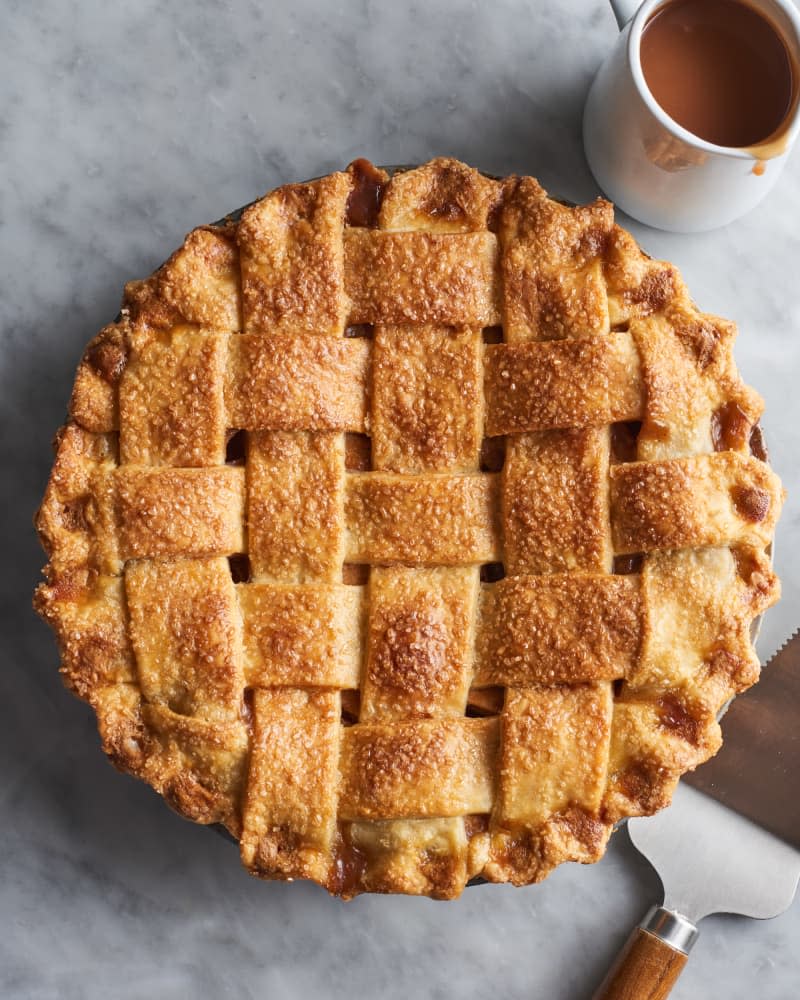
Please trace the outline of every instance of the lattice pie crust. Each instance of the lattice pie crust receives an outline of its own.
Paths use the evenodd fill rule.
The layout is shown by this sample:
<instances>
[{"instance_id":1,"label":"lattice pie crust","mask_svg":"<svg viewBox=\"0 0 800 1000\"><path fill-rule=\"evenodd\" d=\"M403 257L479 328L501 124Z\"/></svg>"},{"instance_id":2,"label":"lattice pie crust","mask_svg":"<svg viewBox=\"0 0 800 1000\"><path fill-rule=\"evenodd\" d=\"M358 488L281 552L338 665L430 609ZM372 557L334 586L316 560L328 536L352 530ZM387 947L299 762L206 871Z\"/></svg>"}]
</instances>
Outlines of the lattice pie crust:
<instances>
[{"instance_id":1,"label":"lattice pie crust","mask_svg":"<svg viewBox=\"0 0 800 1000\"><path fill-rule=\"evenodd\" d=\"M35 605L58 634L65 684L95 709L104 750L116 766L149 782L178 812L200 823L222 823L239 841L246 868L266 878L310 878L346 898L362 891L457 896L470 877L524 884L541 880L562 860L597 861L617 820L667 806L680 775L712 755L720 745L718 709L759 675L748 626L779 594L767 553L782 502L782 489L757 444L761 399L742 383L733 362L734 325L696 310L674 266L648 258L615 222L609 202L573 208L550 199L531 176L493 180L457 161L440 159L390 178L364 161L311 183L282 186L245 210L238 221L197 229L154 276L127 286L120 320L102 330L84 352L37 526L50 559Z\"/></svg>"}]
</instances>

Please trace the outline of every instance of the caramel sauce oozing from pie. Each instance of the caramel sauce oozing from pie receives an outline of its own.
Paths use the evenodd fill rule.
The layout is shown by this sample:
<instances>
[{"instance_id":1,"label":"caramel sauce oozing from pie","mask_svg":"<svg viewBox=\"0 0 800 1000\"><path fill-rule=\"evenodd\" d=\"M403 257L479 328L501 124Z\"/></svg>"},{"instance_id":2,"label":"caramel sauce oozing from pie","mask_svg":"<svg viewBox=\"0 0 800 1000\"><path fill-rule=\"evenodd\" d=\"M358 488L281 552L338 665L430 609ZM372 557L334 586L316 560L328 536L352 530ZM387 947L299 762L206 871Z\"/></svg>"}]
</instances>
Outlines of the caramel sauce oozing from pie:
<instances>
[{"instance_id":1,"label":"caramel sauce oozing from pie","mask_svg":"<svg viewBox=\"0 0 800 1000\"><path fill-rule=\"evenodd\" d=\"M728 401L712 413L710 426L712 443L715 451L734 450L741 450L748 443L750 431L750 420L742 408L734 401Z\"/></svg>"},{"instance_id":2,"label":"caramel sauce oozing from pie","mask_svg":"<svg viewBox=\"0 0 800 1000\"><path fill-rule=\"evenodd\" d=\"M353 187L347 201L345 218L348 225L357 227L376 228L385 181L384 175L366 158L358 158L350 166L353 178Z\"/></svg>"},{"instance_id":3,"label":"caramel sauce oozing from pie","mask_svg":"<svg viewBox=\"0 0 800 1000\"><path fill-rule=\"evenodd\" d=\"M241 718L251 733L253 726L253 714L254 690L251 688L245 688L243 692L240 713Z\"/></svg>"},{"instance_id":4,"label":"caramel sauce oozing from pie","mask_svg":"<svg viewBox=\"0 0 800 1000\"><path fill-rule=\"evenodd\" d=\"M484 438L481 444L479 460L479 467L482 472L501 472L505 461L505 439L502 435L497 437Z\"/></svg>"},{"instance_id":5,"label":"caramel sauce oozing from pie","mask_svg":"<svg viewBox=\"0 0 800 1000\"><path fill-rule=\"evenodd\" d=\"M366 585L369 579L369 572L370 568L368 564L354 563L345 563L342 567L342 583L346 585L361 586Z\"/></svg>"},{"instance_id":6,"label":"caramel sauce oozing from pie","mask_svg":"<svg viewBox=\"0 0 800 1000\"><path fill-rule=\"evenodd\" d=\"M615 556L613 562L613 574L618 575L628 575L640 572L643 564L644 554L640 553Z\"/></svg>"},{"instance_id":7,"label":"caramel sauce oozing from pie","mask_svg":"<svg viewBox=\"0 0 800 1000\"><path fill-rule=\"evenodd\" d=\"M372 466L371 449L371 439L367 434L353 433L345 433L345 470L365 472L370 470Z\"/></svg>"},{"instance_id":8,"label":"caramel sauce oozing from pie","mask_svg":"<svg viewBox=\"0 0 800 1000\"><path fill-rule=\"evenodd\" d=\"M620 463L637 461L637 441L642 425L640 421L617 422L611 425L611 454L612 460Z\"/></svg>"},{"instance_id":9,"label":"caramel sauce oozing from pie","mask_svg":"<svg viewBox=\"0 0 800 1000\"><path fill-rule=\"evenodd\" d=\"M231 465L243 465L246 460L246 431L231 431L226 443L225 463Z\"/></svg>"},{"instance_id":10,"label":"caramel sauce oozing from pie","mask_svg":"<svg viewBox=\"0 0 800 1000\"><path fill-rule=\"evenodd\" d=\"M335 857L330 879L327 887L330 892L346 899L356 894L361 888L363 877L367 869L368 861L367 856L353 844L349 834L349 825L345 824L340 827L338 841L335 848Z\"/></svg>"},{"instance_id":11,"label":"caramel sauce oozing from pie","mask_svg":"<svg viewBox=\"0 0 800 1000\"><path fill-rule=\"evenodd\" d=\"M467 715L473 717L482 717L499 715L503 708L505 693L504 687L494 686L496 687L476 688L470 689L467 700Z\"/></svg>"},{"instance_id":12,"label":"caramel sauce oozing from pie","mask_svg":"<svg viewBox=\"0 0 800 1000\"><path fill-rule=\"evenodd\" d=\"M343 337L351 339L356 338L369 339L373 339L374 335L374 327L370 324L354 324L346 326Z\"/></svg>"},{"instance_id":13,"label":"caramel sauce oozing from pie","mask_svg":"<svg viewBox=\"0 0 800 1000\"><path fill-rule=\"evenodd\" d=\"M451 221L463 219L465 215L464 208L455 197L442 197L443 191L434 191L428 199L423 201L420 207L422 212L434 218L439 218Z\"/></svg>"},{"instance_id":14,"label":"caramel sauce oozing from pie","mask_svg":"<svg viewBox=\"0 0 800 1000\"><path fill-rule=\"evenodd\" d=\"M659 719L662 725L674 732L692 745L698 745L701 736L704 728L703 722L695 717L678 698L672 695L664 695L659 700Z\"/></svg>"},{"instance_id":15,"label":"caramel sauce oozing from pie","mask_svg":"<svg viewBox=\"0 0 800 1000\"><path fill-rule=\"evenodd\" d=\"M235 554L228 557L229 565L232 579L234 583L244 583L249 582L251 575L251 568L249 556L245 554Z\"/></svg>"},{"instance_id":16,"label":"caramel sauce oozing from pie","mask_svg":"<svg viewBox=\"0 0 800 1000\"><path fill-rule=\"evenodd\" d=\"M486 814L469 814L464 817L465 834L468 840L481 833L487 832L489 827L489 816Z\"/></svg>"},{"instance_id":17,"label":"caramel sauce oozing from pie","mask_svg":"<svg viewBox=\"0 0 800 1000\"><path fill-rule=\"evenodd\" d=\"M356 690L342 690L341 695L341 716L342 724L346 726L354 725L358 722L360 714L360 692Z\"/></svg>"},{"instance_id":18,"label":"caramel sauce oozing from pie","mask_svg":"<svg viewBox=\"0 0 800 1000\"><path fill-rule=\"evenodd\" d=\"M480 580L484 583L493 583L503 579L506 576L503 564L499 562L483 564L480 569Z\"/></svg>"},{"instance_id":19,"label":"caramel sauce oozing from pie","mask_svg":"<svg viewBox=\"0 0 800 1000\"><path fill-rule=\"evenodd\" d=\"M501 196L490 208L487 218L487 230L493 233L498 233L503 205L503 201Z\"/></svg>"}]
</instances>

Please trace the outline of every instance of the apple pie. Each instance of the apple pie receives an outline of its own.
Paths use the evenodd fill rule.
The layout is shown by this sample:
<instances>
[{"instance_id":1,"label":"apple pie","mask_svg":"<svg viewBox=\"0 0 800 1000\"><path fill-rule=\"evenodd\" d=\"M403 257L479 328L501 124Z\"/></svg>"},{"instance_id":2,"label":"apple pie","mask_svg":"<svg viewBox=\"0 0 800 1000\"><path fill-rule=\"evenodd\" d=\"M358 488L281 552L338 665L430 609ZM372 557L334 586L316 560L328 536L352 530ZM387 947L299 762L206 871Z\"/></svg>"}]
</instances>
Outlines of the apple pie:
<instances>
[{"instance_id":1,"label":"apple pie","mask_svg":"<svg viewBox=\"0 0 800 1000\"><path fill-rule=\"evenodd\" d=\"M720 744L719 708L759 677L749 626L780 593L768 553L784 493L764 454L758 423L763 401L741 381L733 359L734 325L696 309L674 265L649 258L615 221L606 200L577 208L550 198L533 177L491 178L453 159L436 159L417 168L387 172L362 160L313 182L283 185L220 224L199 227L154 275L126 286L120 317L94 337L82 357L37 524L49 561L34 603L57 635L64 683L95 710L102 747L115 766L150 783L182 816L231 831L248 871L269 879L311 879L343 898L370 891L457 897L470 879L526 884L539 881L562 861L596 862L618 820L666 807L679 777L715 753Z\"/></svg>"}]
</instances>

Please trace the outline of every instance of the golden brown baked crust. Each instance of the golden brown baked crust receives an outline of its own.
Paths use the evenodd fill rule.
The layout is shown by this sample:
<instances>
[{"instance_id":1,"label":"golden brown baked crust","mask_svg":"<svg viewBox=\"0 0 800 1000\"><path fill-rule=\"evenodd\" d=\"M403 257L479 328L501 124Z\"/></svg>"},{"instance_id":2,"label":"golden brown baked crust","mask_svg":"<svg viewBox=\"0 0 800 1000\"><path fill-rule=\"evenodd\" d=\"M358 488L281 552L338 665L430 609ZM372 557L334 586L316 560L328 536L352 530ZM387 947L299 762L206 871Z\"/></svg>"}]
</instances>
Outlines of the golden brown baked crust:
<instances>
[{"instance_id":1,"label":"golden brown baked crust","mask_svg":"<svg viewBox=\"0 0 800 1000\"><path fill-rule=\"evenodd\" d=\"M541 880L562 860L597 861L617 820L665 807L681 774L720 746L719 708L759 676L749 623L779 596L767 552L784 497L778 479L749 444L763 404L734 368L732 323L697 311L674 266L643 255L603 200L577 209L551 200L532 177L492 179L455 160L440 159L391 177L363 161L318 181L281 187L245 210L239 222L198 228L152 277L127 285L121 316L87 345L37 524L49 561L34 604L58 636L65 684L95 709L104 750L115 765L151 783L180 813L200 823L222 823L240 840L243 863L266 878L311 878L346 898L364 890L456 897L471 876L522 884Z\"/></svg>"}]
</instances>

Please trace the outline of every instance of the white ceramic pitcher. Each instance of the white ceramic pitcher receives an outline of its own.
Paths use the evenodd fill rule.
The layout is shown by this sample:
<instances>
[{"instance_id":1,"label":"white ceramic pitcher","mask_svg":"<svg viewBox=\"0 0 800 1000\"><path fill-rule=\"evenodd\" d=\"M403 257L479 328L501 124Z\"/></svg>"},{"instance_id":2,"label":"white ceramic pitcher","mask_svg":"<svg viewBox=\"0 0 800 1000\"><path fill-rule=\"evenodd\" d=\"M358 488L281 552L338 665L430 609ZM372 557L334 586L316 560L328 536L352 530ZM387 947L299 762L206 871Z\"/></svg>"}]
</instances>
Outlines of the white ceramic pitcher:
<instances>
[{"instance_id":1,"label":"white ceramic pitcher","mask_svg":"<svg viewBox=\"0 0 800 1000\"><path fill-rule=\"evenodd\" d=\"M596 180L603 192L629 215L656 228L681 232L699 232L723 226L755 207L775 184L800 130L800 102L796 78L792 108L777 133L767 141L749 148L722 147L699 138L674 121L655 101L645 81L640 60L640 45L643 29L653 14L669 0L610 0L622 32L594 80L585 107L583 129L586 156ZM748 0L749 4L764 14L782 34L791 55L795 78L800 64L800 15L791 0Z\"/></svg>"}]
</instances>

